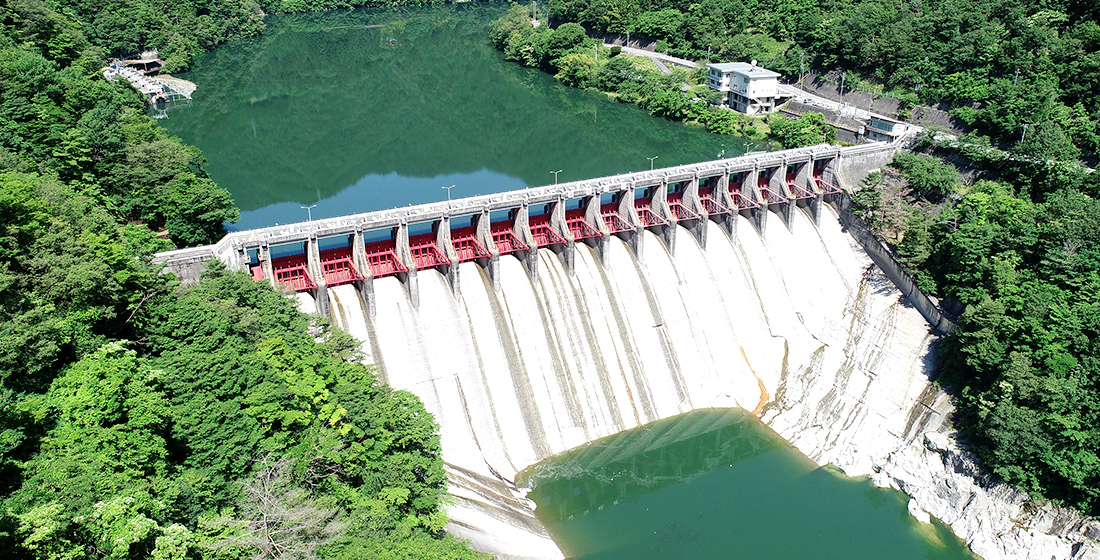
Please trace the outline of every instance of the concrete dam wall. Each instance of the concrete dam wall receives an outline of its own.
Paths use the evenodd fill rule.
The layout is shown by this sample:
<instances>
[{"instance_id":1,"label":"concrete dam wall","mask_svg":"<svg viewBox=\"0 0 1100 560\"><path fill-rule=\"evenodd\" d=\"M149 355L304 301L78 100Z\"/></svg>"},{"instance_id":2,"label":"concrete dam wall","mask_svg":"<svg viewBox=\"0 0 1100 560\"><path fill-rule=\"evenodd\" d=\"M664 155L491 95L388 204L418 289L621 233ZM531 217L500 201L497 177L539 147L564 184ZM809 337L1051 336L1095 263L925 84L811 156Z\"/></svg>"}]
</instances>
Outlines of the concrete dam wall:
<instances>
[{"instance_id":1,"label":"concrete dam wall","mask_svg":"<svg viewBox=\"0 0 1100 560\"><path fill-rule=\"evenodd\" d=\"M439 421L454 503L450 531L473 541L475 547L507 557L554 558L562 557L512 483L516 472L546 457L600 437L698 408L738 406L754 412L816 461L868 472L884 434L902 435L918 429L929 413L917 403L928 388L927 355L933 337L926 322L845 232L828 206L818 228L800 208L789 230L776 213L769 213L766 238L742 217L732 240L712 222L705 251L684 228L675 228L675 257L648 231L639 258L619 239L613 237L603 265L590 247L578 244L572 276L553 252L539 250L539 280L534 283L519 259L501 258L499 288L495 290L485 271L472 262L460 265L462 291L456 300L443 274L419 275L419 306L414 308L397 278L375 280L376 314L364 314L360 295L351 285L331 289L332 317L353 335L369 342L370 355L389 385L416 393ZM311 298L303 296L303 306L310 311Z\"/></svg>"}]
</instances>

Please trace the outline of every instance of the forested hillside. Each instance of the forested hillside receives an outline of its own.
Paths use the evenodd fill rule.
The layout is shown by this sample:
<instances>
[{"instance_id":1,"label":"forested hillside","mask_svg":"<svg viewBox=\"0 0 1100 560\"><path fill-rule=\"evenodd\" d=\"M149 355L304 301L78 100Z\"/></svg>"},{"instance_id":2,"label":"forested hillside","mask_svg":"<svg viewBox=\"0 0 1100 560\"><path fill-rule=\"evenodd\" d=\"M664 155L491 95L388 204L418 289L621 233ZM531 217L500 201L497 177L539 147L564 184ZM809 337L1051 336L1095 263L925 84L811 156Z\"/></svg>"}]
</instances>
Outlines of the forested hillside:
<instances>
[{"instance_id":1,"label":"forested hillside","mask_svg":"<svg viewBox=\"0 0 1100 560\"><path fill-rule=\"evenodd\" d=\"M956 168L926 154L899 154L887 174L871 174L854 197L864 216L910 268L922 289L962 308L958 330L943 344L940 383L955 395L959 411L955 420L966 441L981 455L984 469L1036 496L1053 499L1100 516L1100 200L1100 175L1075 166L990 159L984 150L969 148L963 153L985 167L984 179L963 185ZM926 137L921 149L958 160L958 152L938 148Z\"/></svg>"},{"instance_id":2,"label":"forested hillside","mask_svg":"<svg viewBox=\"0 0 1100 560\"><path fill-rule=\"evenodd\" d=\"M99 73L107 55L178 41L203 48L222 40L263 30L255 4L212 3L208 8L176 3L57 4L26 0L1 5L0 60L0 555L4 558L70 559L327 558L351 559L472 558L479 556L443 532L445 479L436 424L413 394L388 389L360 359L357 341L297 312L292 300L243 274L212 268L199 285L185 289L147 264L154 251L215 241L239 214L228 193L209 180L200 151L169 137L145 115L142 97L125 84L106 82Z\"/></svg>"},{"instance_id":3,"label":"forested hillside","mask_svg":"<svg viewBox=\"0 0 1100 560\"><path fill-rule=\"evenodd\" d=\"M1088 0L709 0L694 2L676 0L549 0L547 10L553 26L575 21L590 30L623 34L659 40L658 48L687 58L716 61L759 60L763 66L797 78L801 67L848 72L847 86L852 89L865 79L894 91L910 106L919 101L952 103L956 116L997 140L1016 142L1025 126L1054 126L1071 140L1072 149L1061 157L1097 156L1100 144L1100 3Z\"/></svg>"}]
</instances>

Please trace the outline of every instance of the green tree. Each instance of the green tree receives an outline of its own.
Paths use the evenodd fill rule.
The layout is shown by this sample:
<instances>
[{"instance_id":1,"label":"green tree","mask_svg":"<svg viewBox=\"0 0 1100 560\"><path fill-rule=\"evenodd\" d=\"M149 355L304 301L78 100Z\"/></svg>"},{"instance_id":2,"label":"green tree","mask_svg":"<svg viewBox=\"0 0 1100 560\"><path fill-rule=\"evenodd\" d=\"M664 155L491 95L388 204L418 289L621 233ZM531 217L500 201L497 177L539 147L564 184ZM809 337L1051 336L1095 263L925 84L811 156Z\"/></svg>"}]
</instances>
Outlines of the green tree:
<instances>
[{"instance_id":1,"label":"green tree","mask_svg":"<svg viewBox=\"0 0 1100 560\"><path fill-rule=\"evenodd\" d=\"M951 166L940 161L935 158L918 154L898 152L890 165L899 170L906 178L915 195L925 198L935 199L947 195L958 185L958 172Z\"/></svg>"},{"instance_id":2,"label":"green tree","mask_svg":"<svg viewBox=\"0 0 1100 560\"><path fill-rule=\"evenodd\" d=\"M789 119L782 116L778 116L769 120L772 136L778 140L782 147L786 149L814 145L829 141L830 134L835 141L835 130L827 123L823 114L815 112L809 112L796 119Z\"/></svg>"}]
</instances>

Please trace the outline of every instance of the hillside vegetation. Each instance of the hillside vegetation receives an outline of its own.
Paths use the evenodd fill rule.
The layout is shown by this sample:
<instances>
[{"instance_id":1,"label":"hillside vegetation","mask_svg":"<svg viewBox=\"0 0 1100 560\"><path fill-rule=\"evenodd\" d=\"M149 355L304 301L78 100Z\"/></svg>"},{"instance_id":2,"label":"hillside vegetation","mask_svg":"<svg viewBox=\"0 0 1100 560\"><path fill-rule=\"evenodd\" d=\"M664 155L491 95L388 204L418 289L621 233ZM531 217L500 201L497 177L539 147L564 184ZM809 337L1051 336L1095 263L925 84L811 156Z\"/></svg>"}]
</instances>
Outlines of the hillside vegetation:
<instances>
[{"instance_id":1,"label":"hillside vegetation","mask_svg":"<svg viewBox=\"0 0 1100 560\"><path fill-rule=\"evenodd\" d=\"M802 68L847 71L849 89L867 80L894 92L910 106L919 101L952 103L956 116L996 140L1015 144L1026 125L1048 127L1069 138L1072 148L1059 156L1072 159L1080 155L1095 157L1100 149L1100 3L1088 0L772 0L548 0L548 14L554 26L573 21L590 30L658 40L657 49L696 60L731 61L758 59L762 65L795 78Z\"/></svg>"},{"instance_id":2,"label":"hillside vegetation","mask_svg":"<svg viewBox=\"0 0 1100 560\"><path fill-rule=\"evenodd\" d=\"M356 340L298 312L292 300L243 274L212 267L199 285L185 289L147 264L154 251L215 241L239 214L228 193L207 177L201 152L170 137L145 115L143 99L126 84L106 82L99 73L106 56L160 43L172 57L174 40L202 47L263 29L254 4L126 3L56 5L29 0L0 5L0 293L0 557L56 560L153 558L157 560L272 558L392 559L481 557L444 533L445 478L436 423L413 394L389 389L361 359Z\"/></svg>"}]
</instances>

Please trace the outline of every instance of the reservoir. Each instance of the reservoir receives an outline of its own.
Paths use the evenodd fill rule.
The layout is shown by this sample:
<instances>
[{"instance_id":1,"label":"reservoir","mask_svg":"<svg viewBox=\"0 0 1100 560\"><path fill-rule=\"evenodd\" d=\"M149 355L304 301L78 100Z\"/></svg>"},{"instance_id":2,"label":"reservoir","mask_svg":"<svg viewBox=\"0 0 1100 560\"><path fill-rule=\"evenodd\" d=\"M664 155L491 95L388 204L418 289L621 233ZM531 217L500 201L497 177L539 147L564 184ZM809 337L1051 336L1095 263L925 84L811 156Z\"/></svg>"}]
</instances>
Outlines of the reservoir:
<instances>
[{"instance_id":1,"label":"reservoir","mask_svg":"<svg viewBox=\"0 0 1100 560\"><path fill-rule=\"evenodd\" d=\"M534 465L519 473L517 483L533 489L528 496L537 503L536 513L568 557L580 560L624 560L764 558L775 560L831 559L844 560L974 560L964 544L938 521L922 525L907 512L907 496L897 491L873 487L868 480L851 479L826 468L819 468L751 414L740 409L712 409L691 412L603 438Z\"/></svg>"},{"instance_id":2,"label":"reservoir","mask_svg":"<svg viewBox=\"0 0 1100 560\"><path fill-rule=\"evenodd\" d=\"M563 182L647 169L653 156L657 168L709 160L761 148L747 141L652 117L636 106L609 102L602 94L565 87L548 74L507 61L488 43L488 24L507 9L507 4L468 3L406 10L363 10L269 17L264 36L231 43L203 56L186 78L198 84L191 107L171 111L161 122L169 131L203 150L210 176L231 193L243 216L231 230L307 220L306 205L318 204L310 211L314 219L447 199L448 194L459 197L551 184L557 180Z\"/></svg>"}]
</instances>

